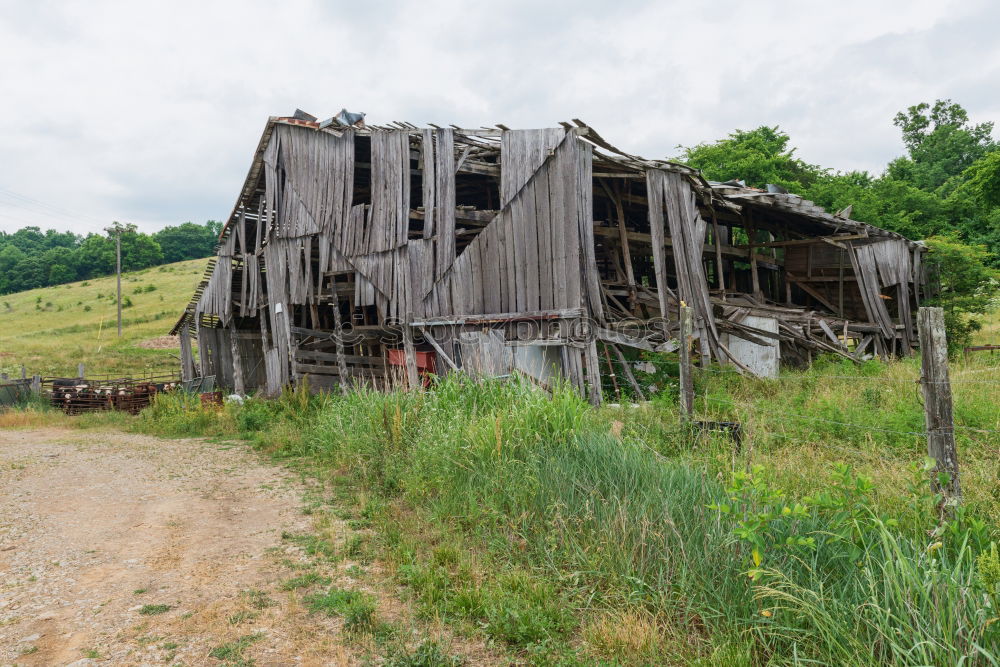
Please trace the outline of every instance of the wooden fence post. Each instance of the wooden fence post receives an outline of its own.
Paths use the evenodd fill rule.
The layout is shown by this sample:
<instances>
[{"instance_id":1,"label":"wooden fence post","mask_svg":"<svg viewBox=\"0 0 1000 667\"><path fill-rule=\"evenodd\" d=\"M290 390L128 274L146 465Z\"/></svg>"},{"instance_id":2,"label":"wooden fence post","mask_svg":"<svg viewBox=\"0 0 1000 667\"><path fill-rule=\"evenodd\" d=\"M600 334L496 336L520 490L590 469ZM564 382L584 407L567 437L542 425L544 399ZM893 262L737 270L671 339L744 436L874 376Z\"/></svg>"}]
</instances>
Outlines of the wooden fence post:
<instances>
[{"instance_id":1,"label":"wooden fence post","mask_svg":"<svg viewBox=\"0 0 1000 667\"><path fill-rule=\"evenodd\" d=\"M948 354L943 312L940 307L920 307L918 313L918 330L922 361L921 382L925 413L925 420L928 454L936 463L931 479L932 489L942 495L941 511L943 515L951 514L955 506L961 502L958 464L954 433L953 408L948 366Z\"/></svg>"},{"instance_id":2,"label":"wooden fence post","mask_svg":"<svg viewBox=\"0 0 1000 667\"><path fill-rule=\"evenodd\" d=\"M80 362L82 363L78 363L78 373L77 378L81 380L83 380L85 376L85 367L84 363Z\"/></svg>"},{"instance_id":3,"label":"wooden fence post","mask_svg":"<svg viewBox=\"0 0 1000 667\"><path fill-rule=\"evenodd\" d=\"M32 376L30 387L31 393L37 396L41 394L41 376L36 374Z\"/></svg>"},{"instance_id":4,"label":"wooden fence post","mask_svg":"<svg viewBox=\"0 0 1000 667\"><path fill-rule=\"evenodd\" d=\"M679 356L680 360L679 371L680 394L679 399L681 416L683 421L689 421L693 410L694 395L691 356L691 347L693 331L693 309L682 302L679 310L680 338Z\"/></svg>"}]
</instances>

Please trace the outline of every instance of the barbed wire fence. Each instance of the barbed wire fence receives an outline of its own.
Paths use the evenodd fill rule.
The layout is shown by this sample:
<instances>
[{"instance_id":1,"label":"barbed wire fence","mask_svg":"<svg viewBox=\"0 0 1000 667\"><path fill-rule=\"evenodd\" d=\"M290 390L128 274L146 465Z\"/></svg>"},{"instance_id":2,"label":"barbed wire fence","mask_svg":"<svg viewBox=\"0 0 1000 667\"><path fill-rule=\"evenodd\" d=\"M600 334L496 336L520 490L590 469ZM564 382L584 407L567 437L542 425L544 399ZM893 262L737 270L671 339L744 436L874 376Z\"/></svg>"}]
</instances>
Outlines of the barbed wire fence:
<instances>
[{"instance_id":1,"label":"barbed wire fence","mask_svg":"<svg viewBox=\"0 0 1000 667\"><path fill-rule=\"evenodd\" d=\"M991 369L969 371L954 379L950 377L943 314L940 308L921 307L916 317L920 342L920 374L910 377L856 374L785 375L760 380L759 389L767 395L775 385L814 388L816 383L828 380L846 381L857 385L862 393L882 386L913 387L915 405L923 415L923 425L914 424L912 412L899 423L895 420L883 424L854 422L850 413L840 418L833 414L806 414L792 406L769 409L756 397L742 401L727 392L733 387L719 386L718 380L746 378L736 369L696 366L688 353L693 343L690 308L681 307L681 343L677 361L644 360L662 370L668 369L678 376L680 420L698 431L728 432L741 448L743 439L755 437L746 431L747 423L762 419L781 427L767 430L768 436L792 439L802 435L785 433L784 425L809 424L862 434L882 434L922 442L927 454L935 463L930 473L932 486L941 499L939 510L942 516L950 515L961 501L959 467L955 439L957 433L966 437L986 436L991 438L1000 432L1000 416L995 423L956 423L953 405L952 386L971 392L996 392L1000 398L1000 380L976 375ZM831 442L827 446L869 458L873 453ZM621 395L621 386L612 388ZM745 391L747 386L734 385ZM826 410L836 409L828 404Z\"/></svg>"}]
</instances>

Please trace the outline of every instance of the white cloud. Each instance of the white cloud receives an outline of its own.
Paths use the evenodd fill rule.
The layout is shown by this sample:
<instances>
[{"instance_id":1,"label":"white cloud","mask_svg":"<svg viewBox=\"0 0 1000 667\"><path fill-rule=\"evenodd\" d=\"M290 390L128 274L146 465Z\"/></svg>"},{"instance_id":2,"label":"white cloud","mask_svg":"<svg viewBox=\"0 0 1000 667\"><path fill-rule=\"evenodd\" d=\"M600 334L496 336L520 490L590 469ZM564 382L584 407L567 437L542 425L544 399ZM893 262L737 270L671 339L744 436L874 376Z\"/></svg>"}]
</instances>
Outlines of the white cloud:
<instances>
[{"instance_id":1,"label":"white cloud","mask_svg":"<svg viewBox=\"0 0 1000 667\"><path fill-rule=\"evenodd\" d=\"M1000 18L995 3L938 1L809 3L552 2L460 3L443 1L340 3L300 0L285 2L0 2L0 230L30 223L85 232L99 230L103 221L126 220L151 230L170 223L224 217L231 208L266 117L300 107L318 115L331 115L343 107L367 112L372 121L404 120L477 126L499 122L518 127L548 126L574 116L587 120L621 148L653 157L674 155L676 146L717 139L734 129L777 124L790 132L802 158L834 168L879 170L902 150L890 117L912 103L948 96L966 105L975 121L1000 120L1000 103L993 92L1000 67L1000 48L990 32ZM17 192L79 217L41 215L39 205L3 193Z\"/></svg>"}]
</instances>

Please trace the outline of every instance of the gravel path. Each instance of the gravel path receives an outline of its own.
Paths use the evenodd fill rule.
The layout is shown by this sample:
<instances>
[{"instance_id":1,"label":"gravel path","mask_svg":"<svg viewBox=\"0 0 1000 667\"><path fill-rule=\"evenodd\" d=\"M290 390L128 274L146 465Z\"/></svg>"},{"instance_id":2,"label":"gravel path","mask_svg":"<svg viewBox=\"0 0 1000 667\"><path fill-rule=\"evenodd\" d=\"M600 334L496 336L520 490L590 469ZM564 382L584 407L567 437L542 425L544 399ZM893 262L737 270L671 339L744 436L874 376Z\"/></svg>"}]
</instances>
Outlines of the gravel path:
<instances>
[{"instance_id":1,"label":"gravel path","mask_svg":"<svg viewBox=\"0 0 1000 667\"><path fill-rule=\"evenodd\" d=\"M338 640L337 620L307 616L296 592L282 592L280 582L309 566L299 548L282 539L282 532L304 533L315 529L301 510L304 485L287 470L267 464L243 445L220 445L198 440L167 440L130 434L47 429L30 431L0 431L0 665L219 665L224 661L208 655L227 643L238 642L236 654L259 665L322 665L355 663L349 645ZM326 529L334 533L345 528L335 522Z\"/></svg>"}]
</instances>

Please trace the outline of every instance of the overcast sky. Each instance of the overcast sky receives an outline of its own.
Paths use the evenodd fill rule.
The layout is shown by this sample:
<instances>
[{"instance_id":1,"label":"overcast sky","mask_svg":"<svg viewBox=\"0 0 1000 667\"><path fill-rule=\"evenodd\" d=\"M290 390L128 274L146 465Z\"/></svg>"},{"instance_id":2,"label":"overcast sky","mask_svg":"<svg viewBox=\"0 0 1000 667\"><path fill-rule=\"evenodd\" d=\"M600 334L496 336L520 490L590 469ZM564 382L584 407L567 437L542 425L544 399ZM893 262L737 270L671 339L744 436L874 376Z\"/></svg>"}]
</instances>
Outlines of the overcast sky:
<instances>
[{"instance_id":1,"label":"overcast sky","mask_svg":"<svg viewBox=\"0 0 1000 667\"><path fill-rule=\"evenodd\" d=\"M232 206L268 115L289 115L297 106L324 119L342 109L367 112L369 121L541 127L580 117L621 149L651 157L675 156L678 147L717 139L736 129L777 124L790 133L802 159L834 168L879 171L902 150L893 114L913 103L949 97L965 106L974 121L1000 121L1000 3L989 1L813 2L545 2L401 2L358 0L348 3L301 0L218 2L73 2L0 0L0 230L30 225L96 232L116 218L151 232L167 224L225 218Z\"/></svg>"}]
</instances>

